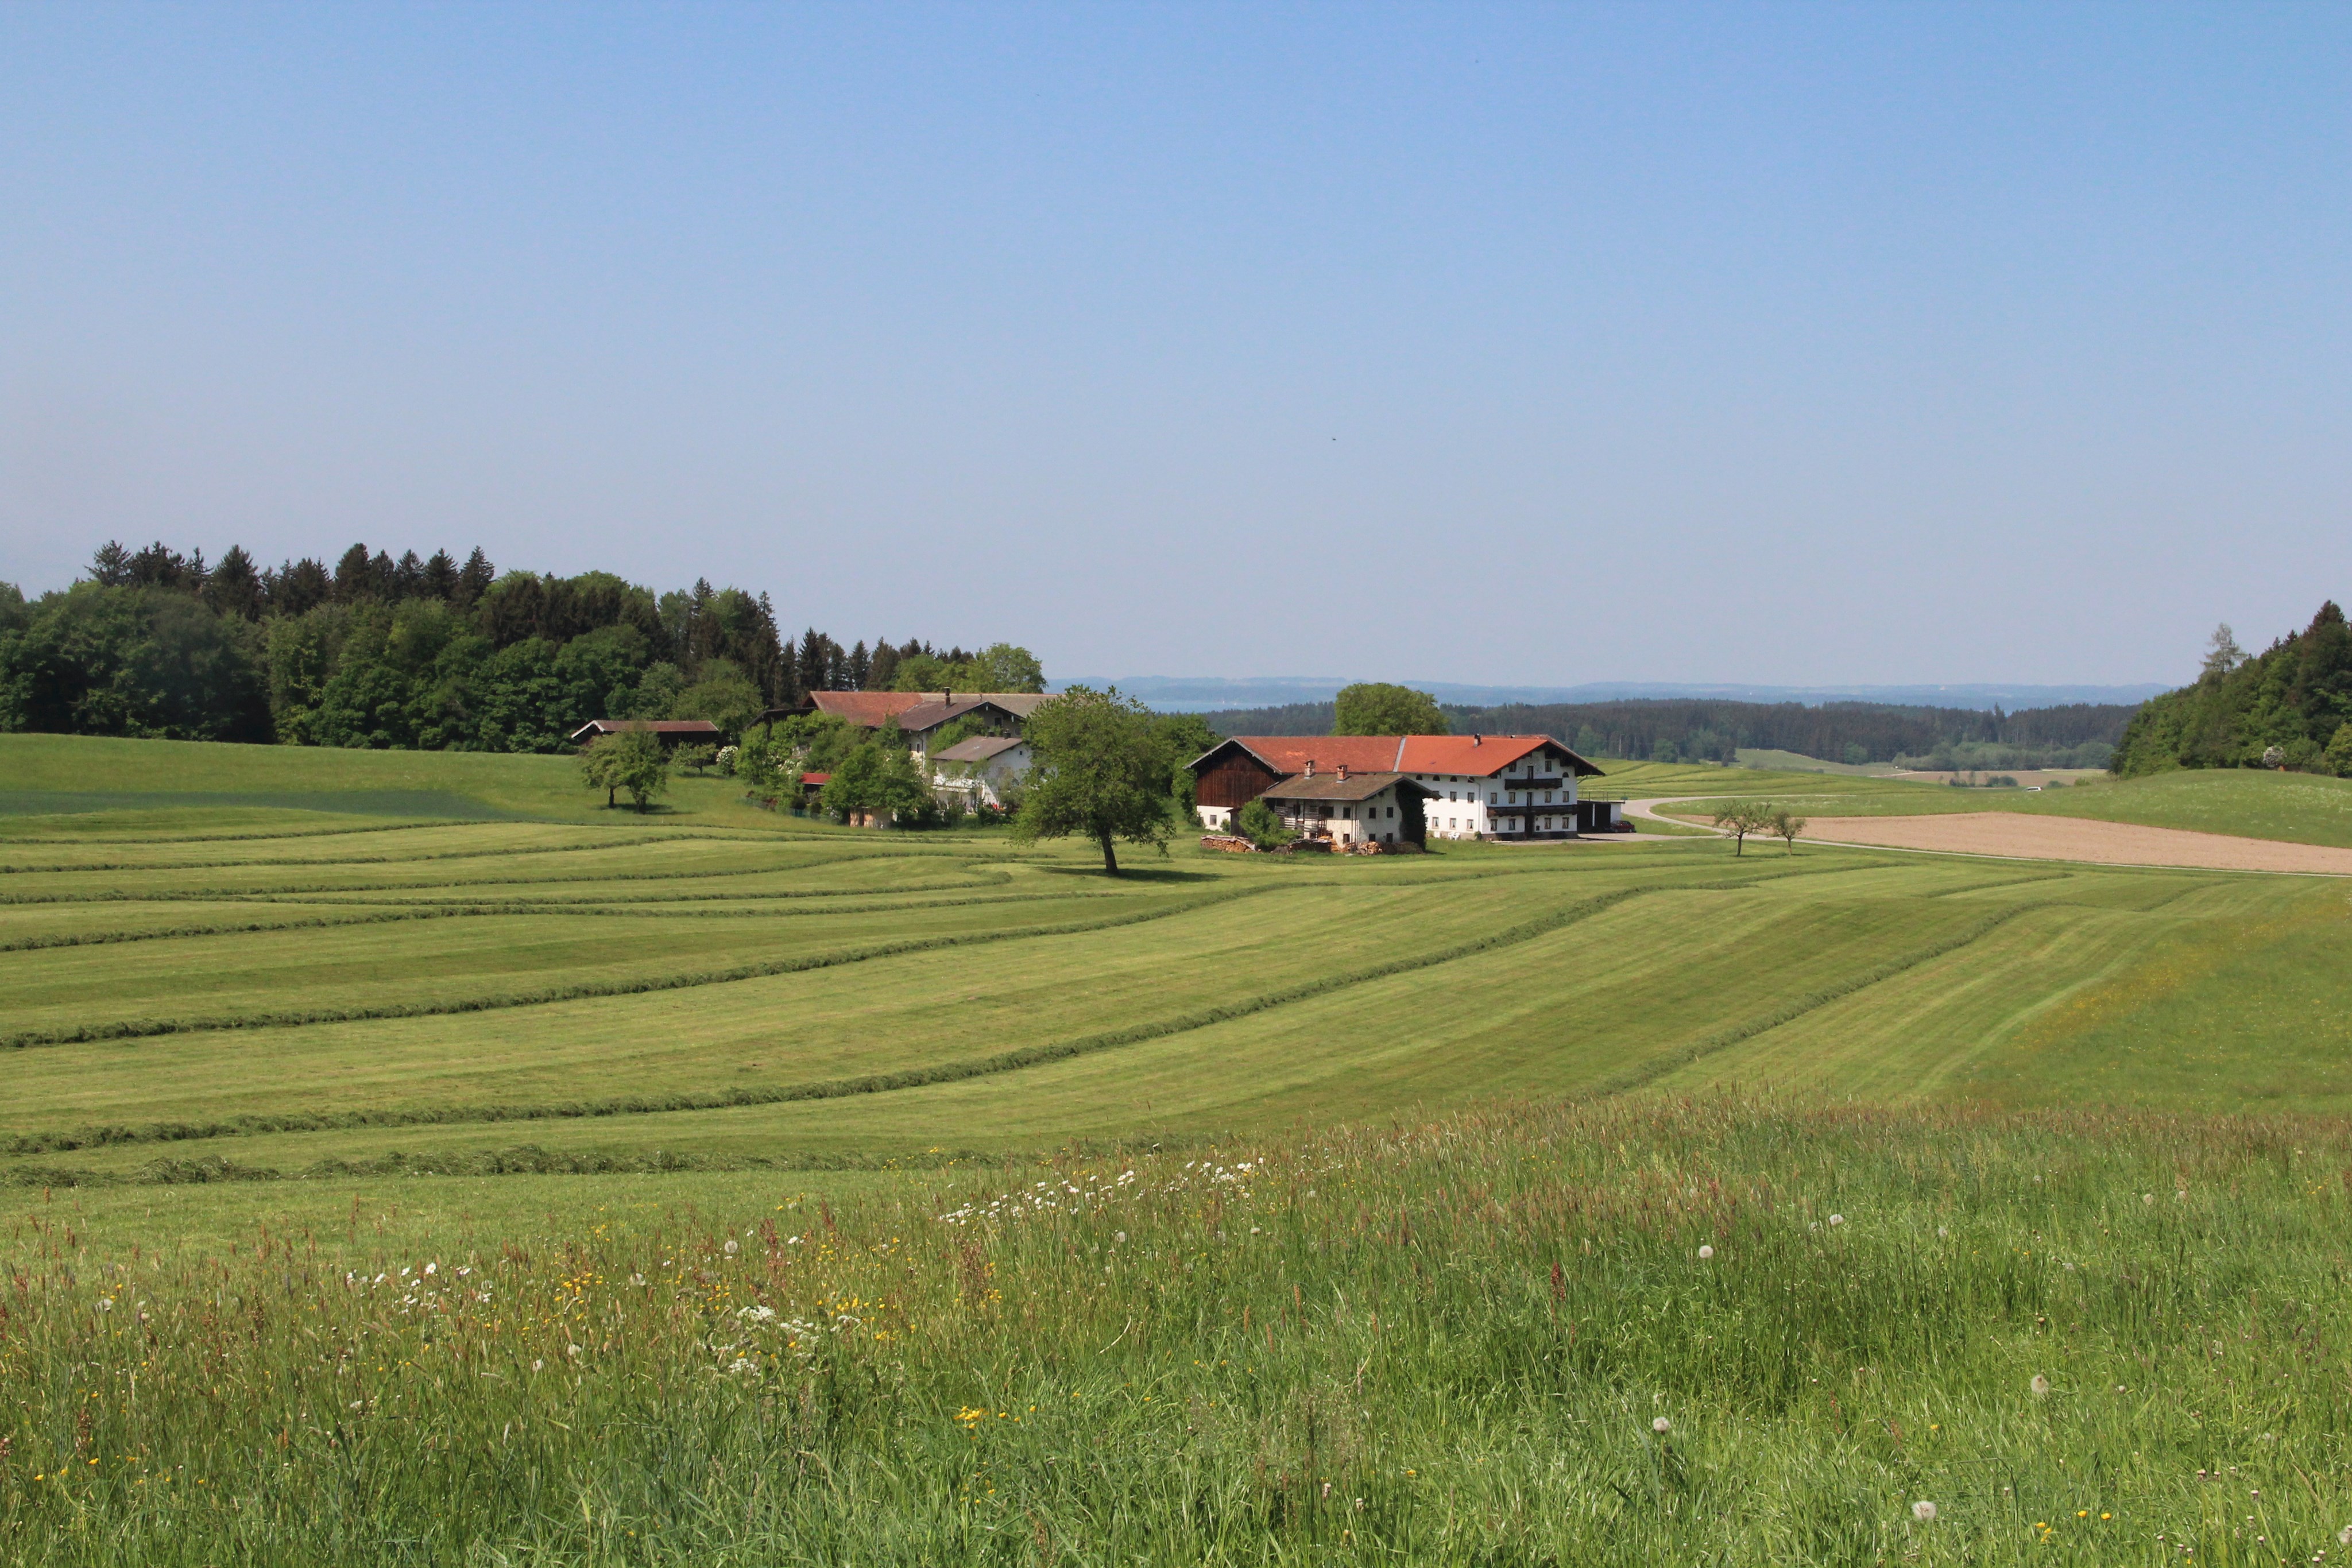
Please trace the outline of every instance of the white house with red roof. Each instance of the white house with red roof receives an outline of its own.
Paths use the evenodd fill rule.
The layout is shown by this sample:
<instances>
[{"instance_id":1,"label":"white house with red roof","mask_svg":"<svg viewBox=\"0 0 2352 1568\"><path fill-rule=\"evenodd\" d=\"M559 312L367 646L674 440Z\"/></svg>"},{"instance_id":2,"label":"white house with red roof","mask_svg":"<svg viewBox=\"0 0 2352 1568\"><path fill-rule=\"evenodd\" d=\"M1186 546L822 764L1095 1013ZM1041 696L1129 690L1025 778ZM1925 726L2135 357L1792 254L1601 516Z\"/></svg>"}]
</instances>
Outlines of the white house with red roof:
<instances>
[{"instance_id":1,"label":"white house with red roof","mask_svg":"<svg viewBox=\"0 0 2352 1568\"><path fill-rule=\"evenodd\" d=\"M1237 737L1230 738L1193 761L1200 821L1213 830L1225 827L1241 806L1264 795L1289 821L1291 798L1304 781L1316 778L1382 776L1417 786L1419 811L1429 837L1520 841L1576 837L1580 831L1622 831L1622 802L1579 800L1579 779L1601 775L1601 768L1549 736Z\"/></svg>"}]
</instances>

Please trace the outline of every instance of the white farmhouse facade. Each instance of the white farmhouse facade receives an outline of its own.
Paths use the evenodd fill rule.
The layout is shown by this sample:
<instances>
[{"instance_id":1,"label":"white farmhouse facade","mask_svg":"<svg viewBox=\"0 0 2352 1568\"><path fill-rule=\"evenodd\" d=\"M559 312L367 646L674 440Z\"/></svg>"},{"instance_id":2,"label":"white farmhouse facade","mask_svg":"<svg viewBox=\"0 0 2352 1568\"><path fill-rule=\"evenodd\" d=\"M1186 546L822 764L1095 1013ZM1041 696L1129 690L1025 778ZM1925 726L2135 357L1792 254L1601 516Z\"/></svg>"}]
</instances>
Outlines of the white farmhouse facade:
<instances>
[{"instance_id":1,"label":"white farmhouse facade","mask_svg":"<svg viewBox=\"0 0 2352 1568\"><path fill-rule=\"evenodd\" d=\"M1029 770L1034 759L1027 742L1014 737L974 736L940 750L929 758L935 794L960 797L967 810L982 805L1001 808L1017 791L1019 781Z\"/></svg>"}]
</instances>

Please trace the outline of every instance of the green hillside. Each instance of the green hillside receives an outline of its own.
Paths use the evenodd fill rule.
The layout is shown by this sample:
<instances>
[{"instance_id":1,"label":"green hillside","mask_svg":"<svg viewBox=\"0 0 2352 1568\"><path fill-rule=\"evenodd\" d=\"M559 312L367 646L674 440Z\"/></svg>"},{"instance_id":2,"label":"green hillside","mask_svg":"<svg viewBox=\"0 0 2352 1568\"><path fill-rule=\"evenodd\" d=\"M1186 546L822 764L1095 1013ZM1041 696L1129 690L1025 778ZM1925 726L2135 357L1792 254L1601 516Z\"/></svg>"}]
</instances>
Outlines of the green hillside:
<instances>
[{"instance_id":1,"label":"green hillside","mask_svg":"<svg viewBox=\"0 0 2352 1568\"><path fill-rule=\"evenodd\" d=\"M2308 1477L2352 1465L2315 1345L2335 1343L2352 1090L2352 909L2330 879L1996 862L1811 846L1738 856L1711 836L1338 860L1172 852L1110 880L1084 849L830 828L744 808L720 781L685 781L668 812L606 811L559 760L0 737L0 789L25 802L0 841L0 1551L21 1562L2114 1562L2159 1535L2210 1562L2284 1540L2306 1561L2337 1526ZM1860 810L2006 793L1642 764L1609 782L1664 794L1724 786ZM2168 777L2059 799L2178 815L2266 809L2297 832L2324 807L2248 771L2224 800Z\"/></svg>"},{"instance_id":2,"label":"green hillside","mask_svg":"<svg viewBox=\"0 0 2352 1568\"><path fill-rule=\"evenodd\" d=\"M205 793L352 782L455 791L531 819L409 822L294 811L276 836L255 807L209 833L205 814L21 818L0 856L0 951L14 1092L0 1107L0 1179L163 1179L202 1159L281 1176L404 1161L449 1172L486 1168L525 1143L540 1168L825 1164L1050 1148L1073 1138L1190 1140L1464 1103L1500 1092L1558 1096L1759 1082L1895 1103L1951 1097L2197 1108L2352 1105L2343 898L2328 882L1946 862L1854 849L1733 856L1715 840L1532 848L1453 844L1430 856L1315 862L1177 852L1114 882L1073 849L1015 850L989 836L879 834L815 826L730 804L719 781L690 786L679 812L606 811L547 760L44 739L0 747L16 785L123 768L123 747L160 747L139 781ZM1989 793L1811 778L1818 810ZM2179 777L2114 788L2108 800L2157 800L2187 815Z\"/></svg>"}]
</instances>

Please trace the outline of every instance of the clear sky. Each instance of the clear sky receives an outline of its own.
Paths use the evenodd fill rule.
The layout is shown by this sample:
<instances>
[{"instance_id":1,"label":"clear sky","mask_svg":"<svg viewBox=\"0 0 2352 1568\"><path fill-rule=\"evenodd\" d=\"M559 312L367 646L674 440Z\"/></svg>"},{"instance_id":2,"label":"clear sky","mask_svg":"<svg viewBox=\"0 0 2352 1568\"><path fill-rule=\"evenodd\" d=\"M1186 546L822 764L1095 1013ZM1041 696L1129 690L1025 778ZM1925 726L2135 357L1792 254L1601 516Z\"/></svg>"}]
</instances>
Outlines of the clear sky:
<instances>
[{"instance_id":1,"label":"clear sky","mask_svg":"<svg viewBox=\"0 0 2352 1568\"><path fill-rule=\"evenodd\" d=\"M60 587L107 537L286 555L484 545L499 565L766 588L790 629L1028 643L1055 674L1335 674L1547 685L1598 680L2098 682L2185 678L2216 620L2258 646L2352 584L2352 6L2018 5L378 6L0 7L0 579Z\"/></svg>"}]
</instances>

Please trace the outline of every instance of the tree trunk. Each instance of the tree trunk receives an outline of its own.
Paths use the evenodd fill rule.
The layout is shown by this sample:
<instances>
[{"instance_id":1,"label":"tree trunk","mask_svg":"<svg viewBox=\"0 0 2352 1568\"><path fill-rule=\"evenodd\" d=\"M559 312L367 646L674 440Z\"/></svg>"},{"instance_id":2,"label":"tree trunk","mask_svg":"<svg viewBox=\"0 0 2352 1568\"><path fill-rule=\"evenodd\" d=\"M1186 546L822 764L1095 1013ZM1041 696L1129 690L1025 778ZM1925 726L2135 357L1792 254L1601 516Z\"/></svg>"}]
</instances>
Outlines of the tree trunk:
<instances>
[{"instance_id":1,"label":"tree trunk","mask_svg":"<svg viewBox=\"0 0 2352 1568\"><path fill-rule=\"evenodd\" d=\"M1120 874L1116 857L1113 839L1110 833L1105 832L1097 836L1105 859L1106 874L1116 876Z\"/></svg>"},{"instance_id":2,"label":"tree trunk","mask_svg":"<svg viewBox=\"0 0 2352 1568\"><path fill-rule=\"evenodd\" d=\"M608 795L607 809L615 809L617 786L608 786Z\"/></svg>"}]
</instances>

